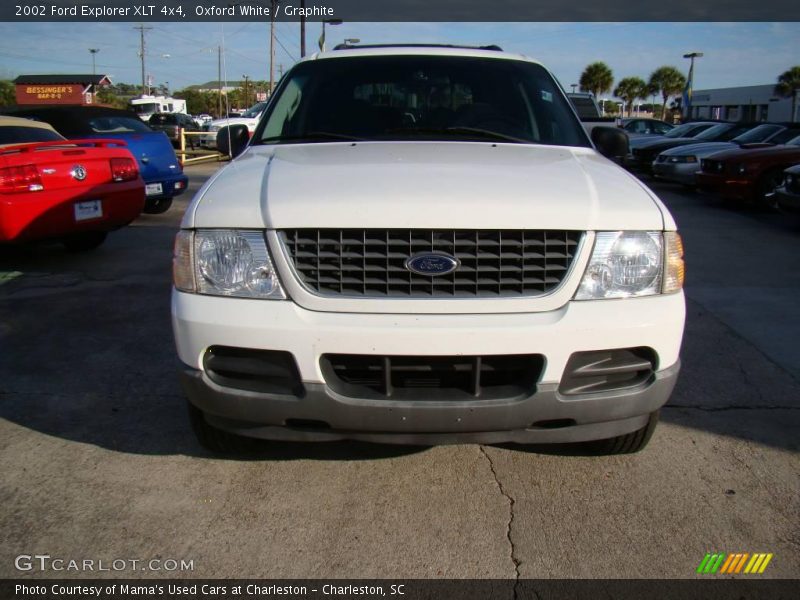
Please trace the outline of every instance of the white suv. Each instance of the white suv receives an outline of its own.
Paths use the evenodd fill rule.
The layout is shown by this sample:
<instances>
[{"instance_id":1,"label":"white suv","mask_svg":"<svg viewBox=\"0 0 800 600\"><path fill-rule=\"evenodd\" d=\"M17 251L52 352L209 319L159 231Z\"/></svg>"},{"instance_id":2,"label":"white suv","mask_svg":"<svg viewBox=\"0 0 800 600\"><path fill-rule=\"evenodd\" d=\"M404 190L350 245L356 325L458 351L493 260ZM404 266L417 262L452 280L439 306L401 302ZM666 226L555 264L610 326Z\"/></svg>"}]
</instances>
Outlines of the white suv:
<instances>
[{"instance_id":1,"label":"white suv","mask_svg":"<svg viewBox=\"0 0 800 600\"><path fill-rule=\"evenodd\" d=\"M252 138L235 126L218 139L237 158L205 183L187 210L175 244L172 319L192 421L200 442L214 450L236 449L242 437L320 441L345 439L405 443L590 442L596 452L631 452L645 446L677 379L684 318L682 246L672 217L653 192L605 156L625 156L628 141L617 128L594 128L590 142L557 80L537 61L491 48L393 46L346 48L306 58L284 76Z\"/></svg>"}]
</instances>

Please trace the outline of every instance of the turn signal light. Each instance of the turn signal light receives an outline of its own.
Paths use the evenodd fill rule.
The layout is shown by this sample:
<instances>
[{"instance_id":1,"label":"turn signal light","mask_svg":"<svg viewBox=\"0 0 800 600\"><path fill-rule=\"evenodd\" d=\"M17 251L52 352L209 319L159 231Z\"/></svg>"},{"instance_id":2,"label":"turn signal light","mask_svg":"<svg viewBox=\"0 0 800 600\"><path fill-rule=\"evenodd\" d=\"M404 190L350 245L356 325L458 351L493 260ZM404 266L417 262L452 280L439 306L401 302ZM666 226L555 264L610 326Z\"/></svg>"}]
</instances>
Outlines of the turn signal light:
<instances>
[{"instance_id":1,"label":"turn signal light","mask_svg":"<svg viewBox=\"0 0 800 600\"><path fill-rule=\"evenodd\" d=\"M0 169L0 192L5 193L16 193L40 191L44 189L41 180L39 172L35 165L31 165L13 166Z\"/></svg>"},{"instance_id":2,"label":"turn signal light","mask_svg":"<svg viewBox=\"0 0 800 600\"><path fill-rule=\"evenodd\" d=\"M135 180L138 175L138 168L134 160L127 158L110 158L111 172L113 181L119 182Z\"/></svg>"},{"instance_id":3,"label":"turn signal light","mask_svg":"<svg viewBox=\"0 0 800 600\"><path fill-rule=\"evenodd\" d=\"M680 235L676 232L664 232L666 261L665 262L665 273L663 289L664 293L676 292L683 288L685 274L685 267L683 258L684 254L683 244Z\"/></svg>"}]
</instances>

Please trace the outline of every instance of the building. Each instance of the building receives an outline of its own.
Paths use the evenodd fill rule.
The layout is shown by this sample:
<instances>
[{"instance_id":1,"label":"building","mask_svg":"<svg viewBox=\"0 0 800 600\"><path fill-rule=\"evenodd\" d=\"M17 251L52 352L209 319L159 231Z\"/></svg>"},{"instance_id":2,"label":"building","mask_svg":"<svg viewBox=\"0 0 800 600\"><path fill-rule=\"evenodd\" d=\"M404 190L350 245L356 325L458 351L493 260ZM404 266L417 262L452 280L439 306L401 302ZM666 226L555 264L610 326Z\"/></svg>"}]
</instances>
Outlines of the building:
<instances>
[{"instance_id":1,"label":"building","mask_svg":"<svg viewBox=\"0 0 800 600\"><path fill-rule=\"evenodd\" d=\"M243 87L243 82L228 82L210 81L202 84L188 86L186 89L193 90L199 92L212 92L216 93L221 90L223 95Z\"/></svg>"},{"instance_id":2,"label":"building","mask_svg":"<svg viewBox=\"0 0 800 600\"><path fill-rule=\"evenodd\" d=\"M47 74L43 75L21 75L14 80L17 105L67 104L72 105L91 105L96 103L95 94L99 88L111 86L111 82L108 76L104 75L80 74Z\"/></svg>"},{"instance_id":3,"label":"building","mask_svg":"<svg viewBox=\"0 0 800 600\"><path fill-rule=\"evenodd\" d=\"M775 92L775 84L699 90L694 90L692 97L690 119L716 119L734 121L750 121L757 122L770 121L775 122L798 121L797 114L793 120L791 113L792 99L778 96Z\"/></svg>"}]
</instances>

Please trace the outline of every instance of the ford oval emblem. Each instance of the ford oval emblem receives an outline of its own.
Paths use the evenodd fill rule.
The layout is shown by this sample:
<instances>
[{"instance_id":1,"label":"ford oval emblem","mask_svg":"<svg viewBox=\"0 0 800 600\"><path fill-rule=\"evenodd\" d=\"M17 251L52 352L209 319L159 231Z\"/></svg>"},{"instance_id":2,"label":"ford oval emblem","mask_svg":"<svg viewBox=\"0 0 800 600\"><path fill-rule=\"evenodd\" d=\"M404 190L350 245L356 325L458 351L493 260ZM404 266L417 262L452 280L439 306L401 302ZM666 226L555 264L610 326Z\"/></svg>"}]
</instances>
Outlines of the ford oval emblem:
<instances>
[{"instance_id":1,"label":"ford oval emblem","mask_svg":"<svg viewBox=\"0 0 800 600\"><path fill-rule=\"evenodd\" d=\"M433 276L440 276L449 274L456 270L460 265L460 261L450 255L444 254L427 253L415 255L406 260L405 265L408 270L418 275Z\"/></svg>"}]
</instances>

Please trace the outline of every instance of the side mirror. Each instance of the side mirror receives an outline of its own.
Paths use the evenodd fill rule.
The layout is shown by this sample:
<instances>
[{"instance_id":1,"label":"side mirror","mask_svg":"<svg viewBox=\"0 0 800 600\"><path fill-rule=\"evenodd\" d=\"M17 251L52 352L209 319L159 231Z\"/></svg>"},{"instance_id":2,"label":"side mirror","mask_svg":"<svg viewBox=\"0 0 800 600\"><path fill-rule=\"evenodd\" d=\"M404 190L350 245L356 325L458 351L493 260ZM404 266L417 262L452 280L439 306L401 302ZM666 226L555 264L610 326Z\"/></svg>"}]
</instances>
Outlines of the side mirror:
<instances>
[{"instance_id":1,"label":"side mirror","mask_svg":"<svg viewBox=\"0 0 800 600\"><path fill-rule=\"evenodd\" d=\"M622 130L616 127L599 126L592 128L590 136L592 141L600 153L608 158L618 160L627 156L629 149L629 139L626 133Z\"/></svg>"},{"instance_id":2,"label":"side mirror","mask_svg":"<svg viewBox=\"0 0 800 600\"><path fill-rule=\"evenodd\" d=\"M242 124L236 124L221 128L218 132L216 138L216 145L219 152L226 154L231 158L235 158L243 152L249 142L250 136L247 126Z\"/></svg>"}]
</instances>

